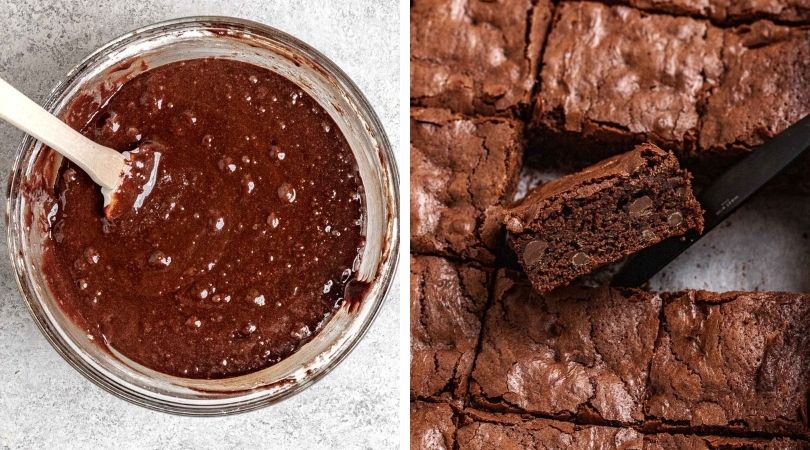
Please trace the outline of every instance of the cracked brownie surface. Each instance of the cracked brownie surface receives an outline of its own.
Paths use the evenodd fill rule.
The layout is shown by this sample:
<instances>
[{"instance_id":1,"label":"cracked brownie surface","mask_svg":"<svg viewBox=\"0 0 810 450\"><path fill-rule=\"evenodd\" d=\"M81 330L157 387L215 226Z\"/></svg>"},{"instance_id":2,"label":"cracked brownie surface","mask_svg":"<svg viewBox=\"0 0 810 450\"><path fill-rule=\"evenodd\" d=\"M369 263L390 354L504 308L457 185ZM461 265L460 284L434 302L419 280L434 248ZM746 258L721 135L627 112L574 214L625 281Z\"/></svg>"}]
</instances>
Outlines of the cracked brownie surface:
<instances>
[{"instance_id":1,"label":"cracked brownie surface","mask_svg":"<svg viewBox=\"0 0 810 450\"><path fill-rule=\"evenodd\" d=\"M410 404L410 448L414 450L454 450L456 428L453 418L453 411L447 403L429 403L417 401Z\"/></svg>"},{"instance_id":2,"label":"cracked brownie surface","mask_svg":"<svg viewBox=\"0 0 810 450\"><path fill-rule=\"evenodd\" d=\"M700 133L700 151L725 152L731 155L745 153L769 139L810 113L810 29L793 29L774 25L766 20L752 25L742 26L727 32L723 53L723 61L727 68L721 82L709 98Z\"/></svg>"},{"instance_id":3,"label":"cracked brownie surface","mask_svg":"<svg viewBox=\"0 0 810 450\"><path fill-rule=\"evenodd\" d=\"M708 18L719 24L729 24L754 21L760 19L770 19L790 23L805 23L810 22L810 2L806 0L606 0L605 3L621 3L637 8L654 12L678 15L698 16Z\"/></svg>"},{"instance_id":4,"label":"cracked brownie surface","mask_svg":"<svg viewBox=\"0 0 810 450\"><path fill-rule=\"evenodd\" d=\"M438 257L424 256L411 256L410 312L411 328L411 396L417 398L443 398L456 401L466 394L467 386L481 327L481 320L488 297L488 272L472 266L453 262Z\"/></svg>"},{"instance_id":5,"label":"cracked brownie surface","mask_svg":"<svg viewBox=\"0 0 810 450\"><path fill-rule=\"evenodd\" d=\"M557 7L543 58L540 84L532 122L533 134L543 149L549 149L559 159L569 159L593 162L629 149L635 144L649 140L665 149L685 153L695 148L699 127L699 104L705 99L706 91L717 83L723 69L720 57L723 32L706 22L686 17L676 17L650 14L623 6L609 6L588 2L564 3Z\"/></svg>"},{"instance_id":6,"label":"cracked brownie surface","mask_svg":"<svg viewBox=\"0 0 810 450\"><path fill-rule=\"evenodd\" d=\"M494 259L491 249L495 244L498 228L486 225L485 209L510 199L516 186L522 159L523 147L521 134L522 126L519 122L502 118L467 118L442 109L411 109L411 194L410 203L411 247L416 252L446 255L489 262Z\"/></svg>"},{"instance_id":7,"label":"cracked brownie surface","mask_svg":"<svg viewBox=\"0 0 810 450\"><path fill-rule=\"evenodd\" d=\"M691 434L643 434L632 428L586 425L543 419L524 418L513 414L494 414L476 410L467 410L457 432L458 449L463 450L505 449L509 450L540 449L659 450L805 450L810 449L808 442L786 438L754 438L707 436L702 436Z\"/></svg>"},{"instance_id":8,"label":"cracked brownie surface","mask_svg":"<svg viewBox=\"0 0 810 450\"><path fill-rule=\"evenodd\" d=\"M476 450L501 449L509 450L536 449L548 450L569 449L642 449L642 436L638 431L628 428L619 428L600 426L585 426L553 420L540 419L526 420L516 415L508 414L492 414L468 409L465 413L465 424L459 427L457 434L458 446L460 450Z\"/></svg>"},{"instance_id":9,"label":"cracked brownie surface","mask_svg":"<svg viewBox=\"0 0 810 450\"><path fill-rule=\"evenodd\" d=\"M541 50L551 15L552 6L550 0L499 0L493 1L471 0L413 0L411 4L411 102L421 106L441 107L467 114L497 114L514 112L527 108L536 76Z\"/></svg>"},{"instance_id":10,"label":"cracked brownie surface","mask_svg":"<svg viewBox=\"0 0 810 450\"><path fill-rule=\"evenodd\" d=\"M709 0L712 10L711 17L719 21L730 22L750 21L762 18L766 18L782 22L810 23L810 1L806 0Z\"/></svg>"},{"instance_id":11,"label":"cracked brownie surface","mask_svg":"<svg viewBox=\"0 0 810 450\"><path fill-rule=\"evenodd\" d=\"M810 443L805 441L787 438L753 438L710 436L703 436L691 434L660 434L648 435L644 437L644 450L810 450Z\"/></svg>"},{"instance_id":12,"label":"cracked brownie surface","mask_svg":"<svg viewBox=\"0 0 810 450\"><path fill-rule=\"evenodd\" d=\"M526 279L514 272L502 270L497 276L494 288L494 301L487 315L481 350L476 362L470 385L472 400L477 406L497 410L538 414L559 418L577 418L593 422L639 424L644 418L642 407L648 376L649 366L658 329L661 302L657 295L635 290L561 288L547 295L536 294Z\"/></svg>"},{"instance_id":13,"label":"cracked brownie surface","mask_svg":"<svg viewBox=\"0 0 810 450\"><path fill-rule=\"evenodd\" d=\"M663 331L652 360L650 394L645 410L649 418L662 422L661 428L684 428L744 432L759 432L808 435L808 402L810 392L810 294L744 293L733 292L718 294L699 291L691 291L668 298L664 307Z\"/></svg>"}]
</instances>

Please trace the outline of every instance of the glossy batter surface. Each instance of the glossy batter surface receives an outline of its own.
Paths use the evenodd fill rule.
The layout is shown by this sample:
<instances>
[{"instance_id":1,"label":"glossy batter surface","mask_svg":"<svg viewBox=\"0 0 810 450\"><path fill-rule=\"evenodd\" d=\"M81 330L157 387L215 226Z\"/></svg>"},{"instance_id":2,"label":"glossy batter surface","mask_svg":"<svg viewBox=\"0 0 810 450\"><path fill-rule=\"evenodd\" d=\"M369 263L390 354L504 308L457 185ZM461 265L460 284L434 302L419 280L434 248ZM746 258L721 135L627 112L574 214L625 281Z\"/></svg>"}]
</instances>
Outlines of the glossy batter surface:
<instances>
[{"instance_id":1,"label":"glossy batter surface","mask_svg":"<svg viewBox=\"0 0 810 450\"><path fill-rule=\"evenodd\" d=\"M214 378L238 375L264 368L291 354L319 330L341 302L345 283L351 278L362 245L363 193L353 154L339 128L317 102L288 80L263 68L228 60L198 59L155 68L127 81L82 132L96 142L124 151L140 147L157 156L151 191L140 206L111 221L104 218L100 189L78 168L66 163L56 184L57 201L50 217L50 239L45 251L45 273L51 288L64 310L95 340L105 342L130 359L158 371L183 377Z\"/></svg>"}]
</instances>

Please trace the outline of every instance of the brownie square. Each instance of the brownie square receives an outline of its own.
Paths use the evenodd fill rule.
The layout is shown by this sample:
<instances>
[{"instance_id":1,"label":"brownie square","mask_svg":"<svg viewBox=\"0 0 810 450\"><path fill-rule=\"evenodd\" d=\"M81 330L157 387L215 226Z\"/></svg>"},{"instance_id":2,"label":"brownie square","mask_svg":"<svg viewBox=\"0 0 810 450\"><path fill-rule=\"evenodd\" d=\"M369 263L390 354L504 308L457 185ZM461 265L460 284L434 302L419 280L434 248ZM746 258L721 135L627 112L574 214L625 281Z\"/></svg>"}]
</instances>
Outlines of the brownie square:
<instances>
[{"instance_id":1,"label":"brownie square","mask_svg":"<svg viewBox=\"0 0 810 450\"><path fill-rule=\"evenodd\" d=\"M504 218L508 232L508 241L536 290L540 292L549 291L597 268L616 261L667 238L682 235L689 230L701 231L703 224L702 210L691 190L691 176L680 168L678 161L674 155L650 144L641 144L631 151L611 158L589 167L580 172L568 175L540 186L519 203L505 211Z\"/></svg>"},{"instance_id":2,"label":"brownie square","mask_svg":"<svg viewBox=\"0 0 810 450\"><path fill-rule=\"evenodd\" d=\"M709 0L712 11L712 17L716 20L723 22L730 23L749 21L762 18L766 18L785 23L810 23L810 2L806 0Z\"/></svg>"},{"instance_id":3,"label":"brownie square","mask_svg":"<svg viewBox=\"0 0 810 450\"><path fill-rule=\"evenodd\" d=\"M410 448L416 450L454 450L456 428L453 418L453 411L450 406L445 403L429 403L416 401L410 403Z\"/></svg>"},{"instance_id":4,"label":"brownie square","mask_svg":"<svg viewBox=\"0 0 810 450\"><path fill-rule=\"evenodd\" d=\"M644 436L644 450L713 450L717 449L728 450L806 450L810 449L810 443L804 441L787 438L754 438L707 436L700 436L692 434L656 434Z\"/></svg>"},{"instance_id":5,"label":"brownie square","mask_svg":"<svg viewBox=\"0 0 810 450\"><path fill-rule=\"evenodd\" d=\"M459 450L518 449L532 450L537 449L557 450L562 449L640 450L810 450L810 444L804 441L787 438L755 438L707 436L688 434L643 434L632 428L579 424L539 418L524 418L511 414L495 414L474 410L465 410L463 423L459 426L456 437Z\"/></svg>"},{"instance_id":6,"label":"brownie square","mask_svg":"<svg viewBox=\"0 0 810 450\"><path fill-rule=\"evenodd\" d=\"M722 72L720 57L723 32L706 22L686 17L655 15L623 6L609 6L588 2L564 2L557 7L543 58L540 89L536 99L532 122L532 138L542 150L539 160L578 167L627 150L644 141L650 141L666 149L684 154L695 149L699 128L699 110L708 89L715 85Z\"/></svg>"},{"instance_id":7,"label":"brownie square","mask_svg":"<svg viewBox=\"0 0 810 450\"><path fill-rule=\"evenodd\" d=\"M670 14L706 17L715 22L726 25L745 22L749 22L764 18L791 23L805 23L810 22L810 2L806 0L608 0L604 3L626 4L633 7L649 11Z\"/></svg>"},{"instance_id":8,"label":"brownie square","mask_svg":"<svg viewBox=\"0 0 810 450\"><path fill-rule=\"evenodd\" d=\"M779 26L763 21L750 26L743 26L727 32L726 42L723 49L723 61L727 68L721 82L709 98L700 131L700 151L704 153L714 153L728 159L748 152L810 113L810 29L793 29Z\"/></svg>"},{"instance_id":9,"label":"brownie square","mask_svg":"<svg viewBox=\"0 0 810 450\"><path fill-rule=\"evenodd\" d=\"M675 294L665 302L663 330L652 359L650 397L645 408L650 419L659 421L662 429L679 428L743 433L808 434L808 401L810 390L810 295L804 294L734 292L719 294L697 291L691 291L681 294Z\"/></svg>"},{"instance_id":10,"label":"brownie square","mask_svg":"<svg viewBox=\"0 0 810 450\"><path fill-rule=\"evenodd\" d=\"M488 262L493 260L492 249L497 239L497 227L488 227L484 212L487 208L512 198L518 180L523 151L521 123L503 118L468 118L440 109L411 109L411 245L414 252L438 254Z\"/></svg>"},{"instance_id":11,"label":"brownie square","mask_svg":"<svg viewBox=\"0 0 810 450\"><path fill-rule=\"evenodd\" d=\"M411 398L444 398L448 400L461 399L466 394L468 382L481 327L481 321L488 298L488 272L470 265L452 262L442 258L429 256L411 256L411 277L410 295L411 301L410 319L411 327Z\"/></svg>"},{"instance_id":12,"label":"brownie square","mask_svg":"<svg viewBox=\"0 0 810 450\"><path fill-rule=\"evenodd\" d=\"M440 107L467 114L493 115L518 112L527 108L536 77L540 54L551 16L552 5L550 0L413 0L411 4L411 103L421 106Z\"/></svg>"},{"instance_id":13,"label":"brownie square","mask_svg":"<svg viewBox=\"0 0 810 450\"><path fill-rule=\"evenodd\" d=\"M543 296L534 292L529 283L515 272L500 271L494 287L494 302L487 314L481 350L476 360L470 384L471 399L478 407L498 411L537 414L560 419L576 418L596 423L640 424L644 419L642 405L654 343L658 330L660 307L659 296L637 290L563 288Z\"/></svg>"},{"instance_id":14,"label":"brownie square","mask_svg":"<svg viewBox=\"0 0 810 450\"><path fill-rule=\"evenodd\" d=\"M614 4L625 5L642 10L654 13L691 16L708 18L712 16L713 4L723 0L603 0L602 3L614 5Z\"/></svg>"},{"instance_id":15,"label":"brownie square","mask_svg":"<svg viewBox=\"0 0 810 450\"><path fill-rule=\"evenodd\" d=\"M544 450L581 449L619 450L642 449L644 435L630 428L620 428L601 426L581 425L553 420L541 419L524 419L511 414L489 414L485 412L467 410L465 414L465 423L459 427L457 434L458 450L521 449L540 449Z\"/></svg>"}]
</instances>

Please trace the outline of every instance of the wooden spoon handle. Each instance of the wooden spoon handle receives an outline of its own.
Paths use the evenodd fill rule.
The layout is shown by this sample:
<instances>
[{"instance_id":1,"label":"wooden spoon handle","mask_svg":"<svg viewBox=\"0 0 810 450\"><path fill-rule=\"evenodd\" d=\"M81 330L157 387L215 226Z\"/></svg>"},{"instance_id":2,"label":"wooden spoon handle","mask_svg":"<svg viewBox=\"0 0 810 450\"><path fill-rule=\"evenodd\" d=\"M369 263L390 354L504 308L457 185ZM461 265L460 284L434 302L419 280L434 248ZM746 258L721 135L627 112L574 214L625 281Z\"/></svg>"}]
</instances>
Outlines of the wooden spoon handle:
<instances>
[{"instance_id":1,"label":"wooden spoon handle","mask_svg":"<svg viewBox=\"0 0 810 450\"><path fill-rule=\"evenodd\" d=\"M114 150L94 142L73 129L0 78L0 118L38 139L75 163L83 170L99 185L110 190L115 189L125 168L124 156Z\"/></svg>"}]
</instances>

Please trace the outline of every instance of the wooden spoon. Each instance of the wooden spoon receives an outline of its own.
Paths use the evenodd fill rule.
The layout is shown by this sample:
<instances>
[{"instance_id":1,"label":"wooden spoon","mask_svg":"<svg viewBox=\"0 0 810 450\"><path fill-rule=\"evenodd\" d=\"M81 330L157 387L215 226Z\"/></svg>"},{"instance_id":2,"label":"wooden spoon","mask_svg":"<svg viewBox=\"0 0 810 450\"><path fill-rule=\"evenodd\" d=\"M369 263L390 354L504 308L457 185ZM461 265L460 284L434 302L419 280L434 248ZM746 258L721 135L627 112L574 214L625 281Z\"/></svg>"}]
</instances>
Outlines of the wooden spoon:
<instances>
[{"instance_id":1,"label":"wooden spoon","mask_svg":"<svg viewBox=\"0 0 810 450\"><path fill-rule=\"evenodd\" d=\"M96 184L100 185L104 199L105 212L111 210L110 206L116 202L116 191L121 187L123 179L129 172L128 156L113 149L97 144L73 129L0 78L0 118L10 123L19 129L31 135L73 162L89 175Z\"/></svg>"}]
</instances>

